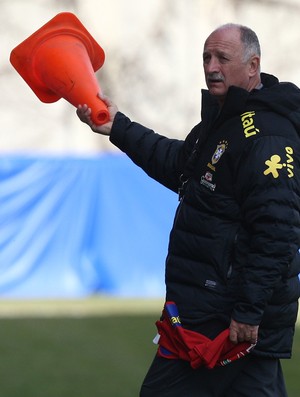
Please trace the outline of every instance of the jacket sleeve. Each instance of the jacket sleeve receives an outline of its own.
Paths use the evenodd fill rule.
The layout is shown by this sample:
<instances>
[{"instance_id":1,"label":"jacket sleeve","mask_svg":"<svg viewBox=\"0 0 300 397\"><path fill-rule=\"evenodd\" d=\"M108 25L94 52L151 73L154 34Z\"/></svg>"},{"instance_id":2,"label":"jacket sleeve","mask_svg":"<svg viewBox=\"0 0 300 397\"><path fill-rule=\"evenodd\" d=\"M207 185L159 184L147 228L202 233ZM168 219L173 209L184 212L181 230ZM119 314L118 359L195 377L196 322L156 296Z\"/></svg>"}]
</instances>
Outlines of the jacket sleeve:
<instances>
[{"instance_id":1,"label":"jacket sleeve","mask_svg":"<svg viewBox=\"0 0 300 397\"><path fill-rule=\"evenodd\" d=\"M150 129L145 127L138 123L132 121L119 111L115 117L110 136L110 141L122 151L128 155L131 160L145 171L148 175L173 191L177 192L179 185L179 178L187 158L191 149L194 134L191 134L189 138L185 141L175 139L171 139L157 133Z\"/></svg>"},{"instance_id":2,"label":"jacket sleeve","mask_svg":"<svg viewBox=\"0 0 300 397\"><path fill-rule=\"evenodd\" d=\"M299 174L299 144L281 136L265 136L251 142L243 154L239 163L236 180L236 194L241 206L243 223L248 235L245 264L242 270L242 278L238 297L232 317L238 322L256 325L260 323L266 306L271 299L274 291L286 277L291 263L299 248L299 227L300 223L299 210L300 185Z\"/></svg>"}]
</instances>

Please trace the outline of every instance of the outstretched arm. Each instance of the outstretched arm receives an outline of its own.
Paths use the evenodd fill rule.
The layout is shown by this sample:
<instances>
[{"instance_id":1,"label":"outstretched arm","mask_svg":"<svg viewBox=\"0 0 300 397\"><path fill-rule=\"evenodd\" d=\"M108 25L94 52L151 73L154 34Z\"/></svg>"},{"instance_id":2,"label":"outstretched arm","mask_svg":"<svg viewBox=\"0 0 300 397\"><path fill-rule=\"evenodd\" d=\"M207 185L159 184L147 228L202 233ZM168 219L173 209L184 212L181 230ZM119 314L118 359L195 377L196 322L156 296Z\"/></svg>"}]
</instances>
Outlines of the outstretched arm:
<instances>
[{"instance_id":1,"label":"outstretched arm","mask_svg":"<svg viewBox=\"0 0 300 397\"><path fill-rule=\"evenodd\" d=\"M85 104L79 105L76 112L80 120L90 126L91 130L95 132L106 136L110 135L111 130L112 126L115 116L118 111L118 109L116 105L107 97L99 94L99 98L107 105L110 116L110 120L106 123L101 125L97 125L92 122L90 115L91 117L91 109Z\"/></svg>"}]
</instances>

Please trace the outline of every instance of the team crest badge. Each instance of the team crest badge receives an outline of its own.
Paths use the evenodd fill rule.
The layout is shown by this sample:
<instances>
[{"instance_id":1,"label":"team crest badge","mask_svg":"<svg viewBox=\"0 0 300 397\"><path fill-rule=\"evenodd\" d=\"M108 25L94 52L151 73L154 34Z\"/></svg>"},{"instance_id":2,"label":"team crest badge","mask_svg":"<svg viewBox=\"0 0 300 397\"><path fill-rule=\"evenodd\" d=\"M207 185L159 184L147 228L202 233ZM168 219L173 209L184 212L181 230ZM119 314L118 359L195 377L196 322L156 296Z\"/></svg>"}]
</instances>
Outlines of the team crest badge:
<instances>
[{"instance_id":1,"label":"team crest badge","mask_svg":"<svg viewBox=\"0 0 300 397\"><path fill-rule=\"evenodd\" d=\"M217 163L220 159L221 157L224 153L227 148L228 144L227 141L221 141L217 146L217 147L212 157L212 161L211 159L213 165Z\"/></svg>"}]
</instances>

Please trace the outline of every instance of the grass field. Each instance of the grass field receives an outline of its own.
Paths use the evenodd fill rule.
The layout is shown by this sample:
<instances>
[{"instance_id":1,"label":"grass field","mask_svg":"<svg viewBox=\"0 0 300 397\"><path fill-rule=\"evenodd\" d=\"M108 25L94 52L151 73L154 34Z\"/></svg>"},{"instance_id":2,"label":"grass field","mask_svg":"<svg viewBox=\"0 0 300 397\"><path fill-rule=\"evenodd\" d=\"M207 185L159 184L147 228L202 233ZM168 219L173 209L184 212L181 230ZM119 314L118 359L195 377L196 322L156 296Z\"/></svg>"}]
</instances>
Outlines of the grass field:
<instances>
[{"instance_id":1,"label":"grass field","mask_svg":"<svg viewBox=\"0 0 300 397\"><path fill-rule=\"evenodd\" d=\"M137 304L130 301L109 302L105 300L92 300L87 302L41 302L28 303L0 302L0 397L137 397L141 382L155 352L155 346L151 343L156 331L154 323L161 310L160 302L141 301ZM294 359L284 361L284 369L290 397L300 397L299 369L300 365L300 329L295 340Z\"/></svg>"}]
</instances>

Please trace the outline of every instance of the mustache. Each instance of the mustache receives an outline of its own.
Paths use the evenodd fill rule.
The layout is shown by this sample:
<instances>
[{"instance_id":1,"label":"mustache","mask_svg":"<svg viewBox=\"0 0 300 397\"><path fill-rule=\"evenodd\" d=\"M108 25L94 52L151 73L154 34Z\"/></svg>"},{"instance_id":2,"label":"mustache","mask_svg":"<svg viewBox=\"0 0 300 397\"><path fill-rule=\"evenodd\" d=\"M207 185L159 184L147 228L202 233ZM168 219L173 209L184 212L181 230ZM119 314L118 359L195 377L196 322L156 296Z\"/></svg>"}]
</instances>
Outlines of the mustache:
<instances>
[{"instance_id":1,"label":"mustache","mask_svg":"<svg viewBox=\"0 0 300 397\"><path fill-rule=\"evenodd\" d=\"M210 73L207 75L207 79L210 81L215 81L224 82L224 78L223 75L213 72L215 73Z\"/></svg>"}]
</instances>

